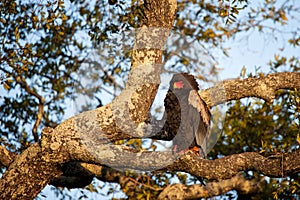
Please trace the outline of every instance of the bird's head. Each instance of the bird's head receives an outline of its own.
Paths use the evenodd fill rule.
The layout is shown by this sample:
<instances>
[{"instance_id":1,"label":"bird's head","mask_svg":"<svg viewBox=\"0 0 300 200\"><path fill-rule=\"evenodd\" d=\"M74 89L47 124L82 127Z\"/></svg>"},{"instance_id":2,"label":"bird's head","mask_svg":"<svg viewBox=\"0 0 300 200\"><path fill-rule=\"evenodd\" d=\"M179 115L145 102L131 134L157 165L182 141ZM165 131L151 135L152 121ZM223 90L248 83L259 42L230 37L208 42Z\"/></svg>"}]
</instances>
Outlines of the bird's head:
<instances>
[{"instance_id":1,"label":"bird's head","mask_svg":"<svg viewBox=\"0 0 300 200\"><path fill-rule=\"evenodd\" d=\"M185 73L178 73L180 74L175 74L171 80L170 85L171 89L175 90L173 91L180 90L189 90L187 91L194 90L199 90L198 85L196 81L193 76Z\"/></svg>"}]
</instances>

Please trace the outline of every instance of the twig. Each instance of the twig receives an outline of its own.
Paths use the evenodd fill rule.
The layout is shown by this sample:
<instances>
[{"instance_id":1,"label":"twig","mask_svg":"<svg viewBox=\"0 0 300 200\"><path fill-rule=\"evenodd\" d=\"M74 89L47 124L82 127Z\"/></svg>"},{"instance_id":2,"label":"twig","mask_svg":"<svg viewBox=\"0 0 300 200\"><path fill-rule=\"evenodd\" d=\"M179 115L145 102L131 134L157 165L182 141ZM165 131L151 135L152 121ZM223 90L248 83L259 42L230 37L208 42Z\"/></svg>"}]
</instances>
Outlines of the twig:
<instances>
[{"instance_id":1,"label":"twig","mask_svg":"<svg viewBox=\"0 0 300 200\"><path fill-rule=\"evenodd\" d=\"M24 79L19 76L18 76L14 78L16 79L16 81L30 94L36 97L39 101L38 107L38 111L37 118L33 127L32 131L34 138L35 142L38 142L39 139L38 138L37 130L39 125L40 125L44 111L44 107L45 99L36 92L31 89L28 85Z\"/></svg>"}]
</instances>

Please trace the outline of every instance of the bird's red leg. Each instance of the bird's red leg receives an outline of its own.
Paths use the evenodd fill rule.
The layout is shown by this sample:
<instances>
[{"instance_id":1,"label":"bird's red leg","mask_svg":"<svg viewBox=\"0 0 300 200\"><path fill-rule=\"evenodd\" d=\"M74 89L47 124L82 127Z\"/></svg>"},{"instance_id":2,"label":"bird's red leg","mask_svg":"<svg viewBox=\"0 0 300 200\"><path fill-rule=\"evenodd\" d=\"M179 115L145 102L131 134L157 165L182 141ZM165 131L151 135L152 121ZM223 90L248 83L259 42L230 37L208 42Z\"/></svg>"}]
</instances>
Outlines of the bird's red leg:
<instances>
[{"instance_id":1,"label":"bird's red leg","mask_svg":"<svg viewBox=\"0 0 300 200\"><path fill-rule=\"evenodd\" d=\"M173 154L177 154L177 153L181 155L182 154L183 154L187 151L189 150L180 150L179 152L178 147L178 145L174 145L173 150L173 152L172 150Z\"/></svg>"}]
</instances>

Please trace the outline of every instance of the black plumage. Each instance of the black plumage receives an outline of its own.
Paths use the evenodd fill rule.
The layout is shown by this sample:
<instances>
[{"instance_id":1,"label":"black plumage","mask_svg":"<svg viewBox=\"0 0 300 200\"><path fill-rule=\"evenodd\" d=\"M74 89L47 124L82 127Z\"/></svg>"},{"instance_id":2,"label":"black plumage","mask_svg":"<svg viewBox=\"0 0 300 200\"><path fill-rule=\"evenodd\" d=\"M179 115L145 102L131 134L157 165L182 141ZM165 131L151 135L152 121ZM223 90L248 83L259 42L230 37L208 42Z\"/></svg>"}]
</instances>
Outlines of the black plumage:
<instances>
[{"instance_id":1,"label":"black plumage","mask_svg":"<svg viewBox=\"0 0 300 200\"><path fill-rule=\"evenodd\" d=\"M176 153L187 149L196 147L196 150L198 147L199 155L202 157L206 157L206 147L209 134L210 123L211 115L208 107L204 101L201 98L198 93L199 88L197 83L193 76L183 73L174 74L170 82L169 89L164 102L165 105L166 125L168 127L168 131L174 136L173 140L174 150Z\"/></svg>"}]
</instances>

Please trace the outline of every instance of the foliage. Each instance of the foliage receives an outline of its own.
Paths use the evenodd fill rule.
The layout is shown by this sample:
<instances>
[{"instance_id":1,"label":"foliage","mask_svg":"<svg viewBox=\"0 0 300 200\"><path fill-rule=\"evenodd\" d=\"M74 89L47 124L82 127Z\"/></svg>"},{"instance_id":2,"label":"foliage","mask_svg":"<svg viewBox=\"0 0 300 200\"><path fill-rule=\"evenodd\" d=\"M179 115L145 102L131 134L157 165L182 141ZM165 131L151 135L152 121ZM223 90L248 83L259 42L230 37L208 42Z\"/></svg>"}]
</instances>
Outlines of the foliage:
<instances>
[{"instance_id":1,"label":"foliage","mask_svg":"<svg viewBox=\"0 0 300 200\"><path fill-rule=\"evenodd\" d=\"M38 106L40 102L38 96L42 95L45 100L44 104L44 111L41 126L54 126L60 122L63 116L65 108L63 104L67 98L72 96L73 86L77 82L73 74L79 67L82 59L79 53L83 48L83 44L78 42L75 37L75 33L79 30L78 22L70 22L67 17L63 1L58 1L55 5L50 2L44 4L40 4L21 1L1 1L0 5L1 9L0 23L1 41L1 50L0 69L10 82L9 86L1 103L1 126L0 130L1 136L3 142L13 144L12 148L19 147L19 141L25 140L24 144L32 141L32 137L28 137L31 133L32 125L37 119Z\"/></svg>"}]
</instances>

